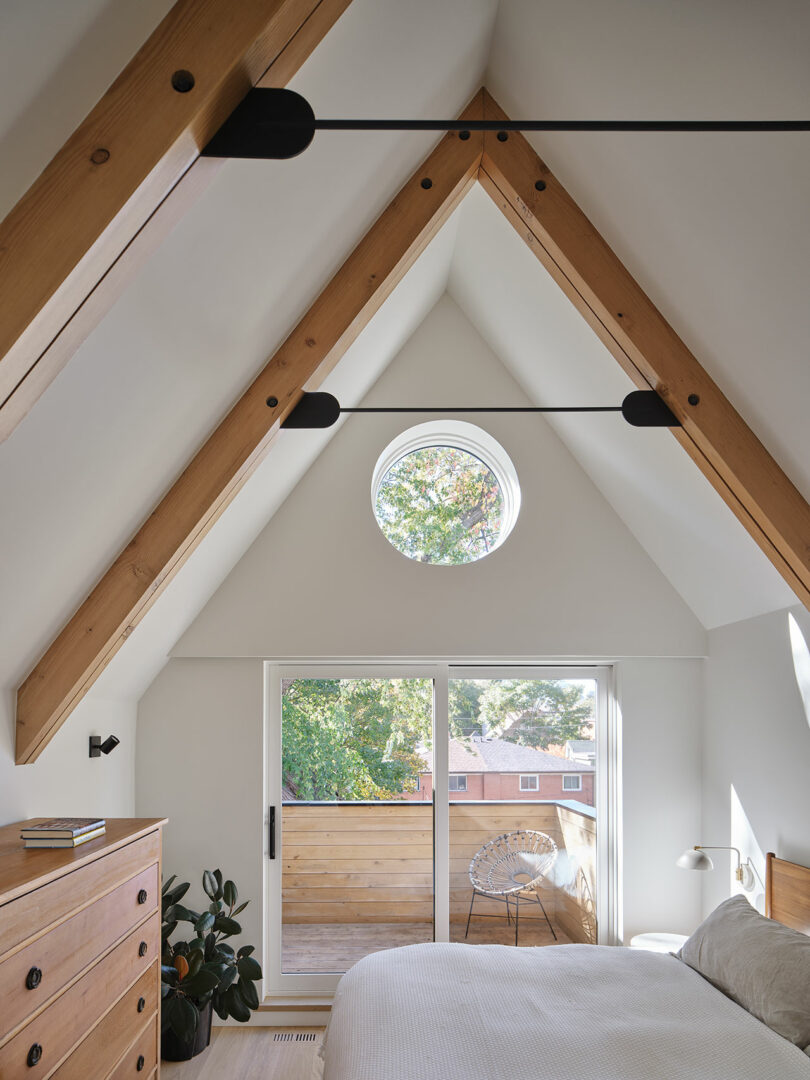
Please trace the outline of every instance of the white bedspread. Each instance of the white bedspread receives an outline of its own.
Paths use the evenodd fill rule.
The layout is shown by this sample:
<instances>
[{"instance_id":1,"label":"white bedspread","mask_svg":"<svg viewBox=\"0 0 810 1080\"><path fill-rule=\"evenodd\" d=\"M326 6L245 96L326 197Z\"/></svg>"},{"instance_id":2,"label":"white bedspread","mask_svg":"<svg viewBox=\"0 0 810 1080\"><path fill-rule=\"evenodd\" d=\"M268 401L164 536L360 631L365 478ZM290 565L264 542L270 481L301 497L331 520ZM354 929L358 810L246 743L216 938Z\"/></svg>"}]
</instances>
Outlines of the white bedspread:
<instances>
[{"instance_id":1,"label":"white bedspread","mask_svg":"<svg viewBox=\"0 0 810 1080\"><path fill-rule=\"evenodd\" d=\"M517 949L499 945L422 944L376 953L362 960L339 981L323 1054L324 1080L809 1080L810 1058L728 999L675 957L628 949L573 945Z\"/></svg>"}]
</instances>

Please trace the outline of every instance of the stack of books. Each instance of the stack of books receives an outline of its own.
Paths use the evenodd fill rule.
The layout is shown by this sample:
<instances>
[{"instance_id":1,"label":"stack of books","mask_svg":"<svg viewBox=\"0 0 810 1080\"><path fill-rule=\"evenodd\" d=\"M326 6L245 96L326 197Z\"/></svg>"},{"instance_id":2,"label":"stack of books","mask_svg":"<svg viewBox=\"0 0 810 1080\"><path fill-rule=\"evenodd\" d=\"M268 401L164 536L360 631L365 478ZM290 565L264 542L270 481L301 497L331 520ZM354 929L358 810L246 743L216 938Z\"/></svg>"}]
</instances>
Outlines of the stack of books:
<instances>
[{"instance_id":1,"label":"stack of books","mask_svg":"<svg viewBox=\"0 0 810 1080\"><path fill-rule=\"evenodd\" d=\"M105 834L105 819L77 818L48 819L22 830L21 835L25 848L73 848Z\"/></svg>"}]
</instances>

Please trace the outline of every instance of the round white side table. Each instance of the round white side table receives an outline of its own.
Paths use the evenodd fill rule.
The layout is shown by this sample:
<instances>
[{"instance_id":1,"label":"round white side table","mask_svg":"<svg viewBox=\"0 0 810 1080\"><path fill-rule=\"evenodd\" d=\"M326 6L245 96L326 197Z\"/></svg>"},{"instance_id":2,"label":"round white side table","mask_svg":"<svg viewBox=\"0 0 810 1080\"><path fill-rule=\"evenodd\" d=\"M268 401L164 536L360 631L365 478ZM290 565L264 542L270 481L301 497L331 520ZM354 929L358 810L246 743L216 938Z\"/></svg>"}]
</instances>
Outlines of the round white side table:
<instances>
[{"instance_id":1,"label":"round white side table","mask_svg":"<svg viewBox=\"0 0 810 1080\"><path fill-rule=\"evenodd\" d=\"M673 953L678 951L687 940L687 936L673 933L655 932L635 935L630 942L630 947L633 948L662 953Z\"/></svg>"}]
</instances>

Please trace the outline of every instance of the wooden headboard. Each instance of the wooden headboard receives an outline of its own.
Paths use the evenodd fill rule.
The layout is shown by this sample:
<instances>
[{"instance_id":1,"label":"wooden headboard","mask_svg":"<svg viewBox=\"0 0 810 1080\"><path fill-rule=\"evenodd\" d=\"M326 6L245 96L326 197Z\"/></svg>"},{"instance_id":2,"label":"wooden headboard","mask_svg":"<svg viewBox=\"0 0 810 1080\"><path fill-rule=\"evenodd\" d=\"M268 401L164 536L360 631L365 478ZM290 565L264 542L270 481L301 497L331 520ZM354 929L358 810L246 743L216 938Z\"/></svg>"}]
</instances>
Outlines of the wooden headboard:
<instances>
[{"instance_id":1,"label":"wooden headboard","mask_svg":"<svg viewBox=\"0 0 810 1080\"><path fill-rule=\"evenodd\" d=\"M810 935L810 868L778 858L772 853L767 853L766 869L765 914L776 921Z\"/></svg>"}]
</instances>

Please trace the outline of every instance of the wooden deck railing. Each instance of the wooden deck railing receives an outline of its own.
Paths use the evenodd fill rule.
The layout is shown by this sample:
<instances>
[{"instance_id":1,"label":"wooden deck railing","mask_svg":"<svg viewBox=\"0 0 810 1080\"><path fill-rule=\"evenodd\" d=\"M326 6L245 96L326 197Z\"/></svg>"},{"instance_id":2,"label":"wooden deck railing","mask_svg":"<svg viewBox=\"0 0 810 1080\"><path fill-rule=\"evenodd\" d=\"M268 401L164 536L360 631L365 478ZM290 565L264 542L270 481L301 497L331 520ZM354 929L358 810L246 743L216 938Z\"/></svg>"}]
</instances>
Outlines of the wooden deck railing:
<instances>
[{"instance_id":1,"label":"wooden deck railing","mask_svg":"<svg viewBox=\"0 0 810 1080\"><path fill-rule=\"evenodd\" d=\"M433 880L432 803L390 802L384 803L285 803L282 809L283 919L284 923L408 923L433 921ZM471 858L488 839L516 829L532 829L547 833L558 845L559 855L548 881L542 886L541 897L551 916L573 941L595 942L595 817L593 809L572 801L549 802L521 800L493 802L458 801L450 804L450 912L452 921L466 919L471 893L468 871ZM503 905L493 901L476 901L476 911L503 913Z\"/></svg>"}]
</instances>

